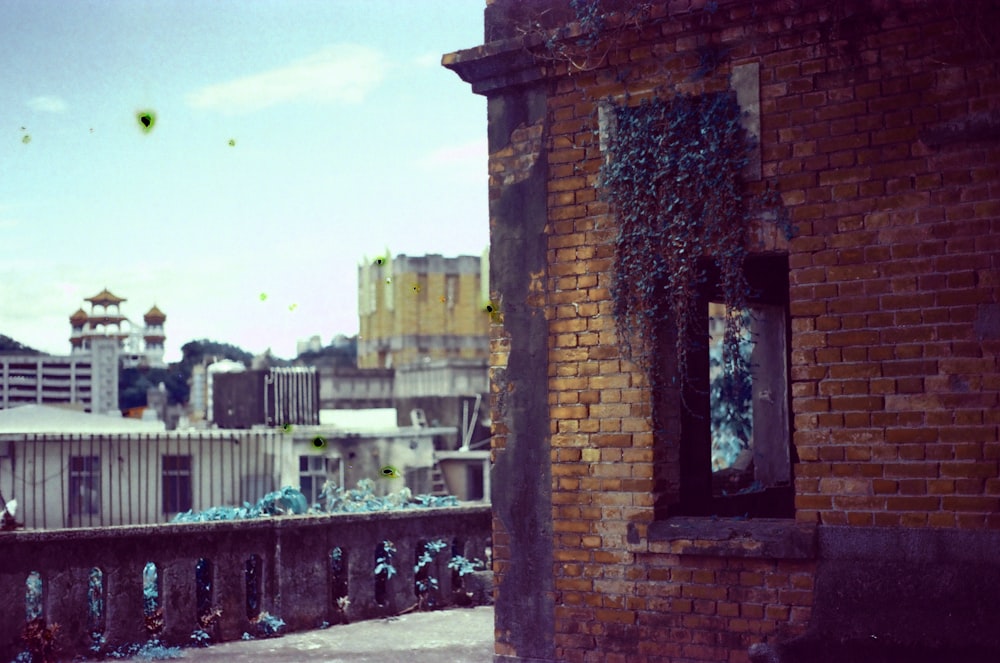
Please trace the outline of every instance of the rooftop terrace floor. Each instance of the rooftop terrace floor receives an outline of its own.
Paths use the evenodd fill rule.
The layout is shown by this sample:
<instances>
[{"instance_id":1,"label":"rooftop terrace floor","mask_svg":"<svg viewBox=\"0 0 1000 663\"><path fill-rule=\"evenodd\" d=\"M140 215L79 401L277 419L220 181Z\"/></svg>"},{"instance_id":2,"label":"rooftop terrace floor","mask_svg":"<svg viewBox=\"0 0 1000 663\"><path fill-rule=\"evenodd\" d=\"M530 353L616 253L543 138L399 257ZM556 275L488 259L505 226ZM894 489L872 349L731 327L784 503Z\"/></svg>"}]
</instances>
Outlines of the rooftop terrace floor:
<instances>
[{"instance_id":1,"label":"rooftop terrace floor","mask_svg":"<svg viewBox=\"0 0 1000 663\"><path fill-rule=\"evenodd\" d=\"M494 609L490 606L405 614L395 618L364 621L317 630L294 633L278 638L223 643L206 648L184 648L182 660L197 663L320 663L489 663L493 660L494 638Z\"/></svg>"}]
</instances>

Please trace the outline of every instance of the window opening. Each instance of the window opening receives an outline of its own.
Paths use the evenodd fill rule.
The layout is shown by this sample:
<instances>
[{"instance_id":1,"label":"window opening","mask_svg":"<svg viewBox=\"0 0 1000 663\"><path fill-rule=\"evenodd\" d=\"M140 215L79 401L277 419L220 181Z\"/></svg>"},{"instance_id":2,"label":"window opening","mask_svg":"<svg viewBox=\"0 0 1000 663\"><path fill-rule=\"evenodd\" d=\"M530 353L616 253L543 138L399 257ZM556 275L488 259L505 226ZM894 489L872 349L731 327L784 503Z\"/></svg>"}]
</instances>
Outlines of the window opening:
<instances>
[{"instance_id":1,"label":"window opening","mask_svg":"<svg viewBox=\"0 0 1000 663\"><path fill-rule=\"evenodd\" d=\"M325 483L327 480L329 463L327 457L312 455L301 455L299 459L300 490L306 498L307 504L311 505L318 503Z\"/></svg>"},{"instance_id":2,"label":"window opening","mask_svg":"<svg viewBox=\"0 0 1000 663\"><path fill-rule=\"evenodd\" d=\"M71 515L78 517L100 515L101 499L100 456L71 456L70 461L69 489L70 509Z\"/></svg>"},{"instance_id":3,"label":"window opening","mask_svg":"<svg viewBox=\"0 0 1000 663\"><path fill-rule=\"evenodd\" d=\"M162 461L162 490L163 512L167 514L185 512L192 509L192 479L191 475L192 459L191 455L164 455Z\"/></svg>"},{"instance_id":4,"label":"window opening","mask_svg":"<svg viewBox=\"0 0 1000 663\"><path fill-rule=\"evenodd\" d=\"M708 267L706 284L700 291L698 307L702 311L701 324L691 331L689 368L691 383L685 387L681 415L679 502L668 508L668 515L698 515L774 517L793 517L794 509L788 363L789 333L787 256L750 256L743 267L750 287L746 308L735 314L741 322L738 358L724 356L723 345L728 310L720 301L717 270Z\"/></svg>"}]
</instances>

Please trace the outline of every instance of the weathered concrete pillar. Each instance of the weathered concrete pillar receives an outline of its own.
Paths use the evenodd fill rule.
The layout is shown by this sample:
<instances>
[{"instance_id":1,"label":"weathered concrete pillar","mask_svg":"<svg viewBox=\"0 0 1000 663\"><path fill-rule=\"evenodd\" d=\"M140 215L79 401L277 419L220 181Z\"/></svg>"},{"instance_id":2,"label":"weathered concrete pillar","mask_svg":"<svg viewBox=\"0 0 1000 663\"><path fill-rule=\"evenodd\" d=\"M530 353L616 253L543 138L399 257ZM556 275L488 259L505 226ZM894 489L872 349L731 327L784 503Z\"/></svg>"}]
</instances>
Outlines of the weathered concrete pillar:
<instances>
[{"instance_id":1,"label":"weathered concrete pillar","mask_svg":"<svg viewBox=\"0 0 1000 663\"><path fill-rule=\"evenodd\" d=\"M544 79L545 68L524 51L489 43L481 48L445 56L444 64L472 85L474 92L487 95L490 186L490 292L498 311L491 334L491 388L493 392L493 465L491 477L494 552L497 563L495 612L497 661L554 660L554 613L550 425L548 398L548 322L545 315L547 284L547 151L549 83ZM492 30L505 31L506 9L495 7L492 14L487 10L487 38Z\"/></svg>"},{"instance_id":2,"label":"weathered concrete pillar","mask_svg":"<svg viewBox=\"0 0 1000 663\"><path fill-rule=\"evenodd\" d=\"M199 626L197 615L195 569L197 559L181 557L164 562L158 570L161 586L159 602L164 612L164 629L161 640L172 645L188 645L192 643L190 636Z\"/></svg>"}]
</instances>

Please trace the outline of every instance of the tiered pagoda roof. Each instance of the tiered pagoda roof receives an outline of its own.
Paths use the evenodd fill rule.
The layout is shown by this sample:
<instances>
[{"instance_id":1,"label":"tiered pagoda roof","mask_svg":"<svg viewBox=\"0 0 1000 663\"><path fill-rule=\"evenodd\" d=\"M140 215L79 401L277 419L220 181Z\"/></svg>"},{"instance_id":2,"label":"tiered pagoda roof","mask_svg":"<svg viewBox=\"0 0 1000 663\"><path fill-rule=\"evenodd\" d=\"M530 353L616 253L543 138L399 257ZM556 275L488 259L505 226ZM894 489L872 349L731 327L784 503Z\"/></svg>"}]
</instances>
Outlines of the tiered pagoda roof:
<instances>
[{"instance_id":1,"label":"tiered pagoda roof","mask_svg":"<svg viewBox=\"0 0 1000 663\"><path fill-rule=\"evenodd\" d=\"M112 293L105 287L101 292L94 296L86 299L94 305L103 305L101 306L117 305L127 300L117 296Z\"/></svg>"},{"instance_id":2,"label":"tiered pagoda roof","mask_svg":"<svg viewBox=\"0 0 1000 663\"><path fill-rule=\"evenodd\" d=\"M166 318L165 314L155 305L144 315L144 321L147 325L162 324L165 322Z\"/></svg>"}]
</instances>

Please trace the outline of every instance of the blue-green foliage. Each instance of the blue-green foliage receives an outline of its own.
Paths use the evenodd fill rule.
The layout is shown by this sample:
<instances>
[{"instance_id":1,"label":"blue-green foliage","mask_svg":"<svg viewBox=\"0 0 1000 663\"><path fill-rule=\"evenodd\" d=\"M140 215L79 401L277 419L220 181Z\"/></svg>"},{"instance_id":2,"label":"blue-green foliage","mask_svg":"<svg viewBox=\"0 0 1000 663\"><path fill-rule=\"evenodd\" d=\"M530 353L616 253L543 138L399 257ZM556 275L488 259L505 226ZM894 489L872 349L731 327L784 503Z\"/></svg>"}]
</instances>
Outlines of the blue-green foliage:
<instances>
[{"instance_id":1,"label":"blue-green foliage","mask_svg":"<svg viewBox=\"0 0 1000 663\"><path fill-rule=\"evenodd\" d=\"M423 552L417 562L414 568L414 572L418 572L422 568L433 561L433 559L439 552L447 547L447 543L442 540L436 540L425 543Z\"/></svg>"},{"instance_id":2,"label":"blue-green foliage","mask_svg":"<svg viewBox=\"0 0 1000 663\"><path fill-rule=\"evenodd\" d=\"M725 370L721 345L709 345L710 368L714 376L710 383L712 457L713 467L726 468L734 462L741 451L748 448L753 428L752 377L750 372L735 374ZM747 335L741 339L739 350L744 365L750 366L753 343Z\"/></svg>"},{"instance_id":3,"label":"blue-green foliage","mask_svg":"<svg viewBox=\"0 0 1000 663\"><path fill-rule=\"evenodd\" d=\"M540 31L546 37L545 47L553 60L568 62L575 70L591 70L604 61L606 56L620 44L622 32L629 29L636 29L649 14L652 3L635 1L627 3L616 2L612 8L605 7L604 0L569 0L569 5L574 13L575 30L570 24L554 29L543 29L540 21L534 21L525 27L527 31Z\"/></svg>"},{"instance_id":4,"label":"blue-green foliage","mask_svg":"<svg viewBox=\"0 0 1000 663\"><path fill-rule=\"evenodd\" d=\"M442 550L446 548L448 544L442 540L436 540L425 543L424 548L414 567L414 573L419 574L422 569L433 561L434 557ZM415 583L418 594L423 594L438 588L438 582L436 578L432 576L422 578L418 578Z\"/></svg>"},{"instance_id":5,"label":"blue-green foliage","mask_svg":"<svg viewBox=\"0 0 1000 663\"><path fill-rule=\"evenodd\" d=\"M274 637L281 634L281 630L287 625L282 619L265 611L260 614L255 621L258 635L264 637Z\"/></svg>"},{"instance_id":6,"label":"blue-green foliage","mask_svg":"<svg viewBox=\"0 0 1000 663\"><path fill-rule=\"evenodd\" d=\"M120 647L114 651L109 653L108 657L114 659L130 659L135 658L142 661L169 660L183 658L183 651L178 647L166 647L157 639L153 639L142 645L134 644Z\"/></svg>"},{"instance_id":7,"label":"blue-green foliage","mask_svg":"<svg viewBox=\"0 0 1000 663\"><path fill-rule=\"evenodd\" d=\"M343 569L343 552L342 548L338 546L331 551L331 571L336 575L342 573Z\"/></svg>"},{"instance_id":8,"label":"blue-green foliage","mask_svg":"<svg viewBox=\"0 0 1000 663\"><path fill-rule=\"evenodd\" d=\"M187 511L176 515L171 522L204 522L208 521L249 519L289 514L302 514L307 513L308 507L305 497L298 489L287 486L280 490L269 493L252 505L245 501L242 507L218 506L209 508L200 512Z\"/></svg>"},{"instance_id":9,"label":"blue-green foliage","mask_svg":"<svg viewBox=\"0 0 1000 663\"><path fill-rule=\"evenodd\" d=\"M29 622L42 617L43 610L42 593L42 580L40 574L36 572L32 572L27 576L26 585L25 601L26 613L26 621Z\"/></svg>"},{"instance_id":10,"label":"blue-green foliage","mask_svg":"<svg viewBox=\"0 0 1000 663\"><path fill-rule=\"evenodd\" d=\"M477 558L470 560L460 555L456 555L449 561L448 568L455 570L459 573L459 576L463 576L485 568L485 562Z\"/></svg>"},{"instance_id":11,"label":"blue-green foliage","mask_svg":"<svg viewBox=\"0 0 1000 663\"><path fill-rule=\"evenodd\" d=\"M677 376L688 381L687 362L691 333L703 312L695 304L706 279L705 258L712 260L720 275L719 287L727 310L723 361L735 376L748 370L738 350L749 287L743 271L752 219L777 206L774 194L747 194L741 177L754 145L741 126L741 112L732 93L713 93L696 96L678 94L666 99L645 100L639 105L617 107L610 155L602 171L605 196L614 207L618 218L615 272L612 293L620 343L626 355L646 368L656 384L661 377L654 352L669 338L673 341Z\"/></svg>"},{"instance_id":12,"label":"blue-green foliage","mask_svg":"<svg viewBox=\"0 0 1000 663\"><path fill-rule=\"evenodd\" d=\"M384 574L386 580L392 577L397 571L392 564L392 559L396 552L395 544L388 540L382 542L382 554L376 558L376 565L374 571L375 576Z\"/></svg>"},{"instance_id":13,"label":"blue-green foliage","mask_svg":"<svg viewBox=\"0 0 1000 663\"><path fill-rule=\"evenodd\" d=\"M303 494L296 489L288 486L266 495L254 505L245 502L242 507L218 506L199 512L190 511L176 515L172 522L197 522L250 519L279 515L312 513L316 514L385 511L415 508L458 506L458 500L453 496L412 495L408 487L380 498L374 494L374 481L362 478L355 489L343 489L330 482L325 485L318 502L309 508Z\"/></svg>"},{"instance_id":14,"label":"blue-green foliage","mask_svg":"<svg viewBox=\"0 0 1000 663\"><path fill-rule=\"evenodd\" d=\"M380 497L374 494L375 482L370 479L360 479L355 489L338 488L333 482L326 482L317 504L313 506L313 513L341 513L387 511L415 508L458 506L458 500L453 496L413 495L409 489L404 487L399 491Z\"/></svg>"},{"instance_id":15,"label":"blue-green foliage","mask_svg":"<svg viewBox=\"0 0 1000 663\"><path fill-rule=\"evenodd\" d=\"M147 562L143 571L143 589L144 611L145 615L150 615L154 613L158 607L158 600L159 596L158 585L158 576L156 567L153 562Z\"/></svg>"},{"instance_id":16,"label":"blue-green foliage","mask_svg":"<svg viewBox=\"0 0 1000 663\"><path fill-rule=\"evenodd\" d=\"M103 612L103 594L102 590L103 580L103 575L99 568L92 568L89 573L88 588L88 616L92 626L99 620Z\"/></svg>"}]
</instances>

